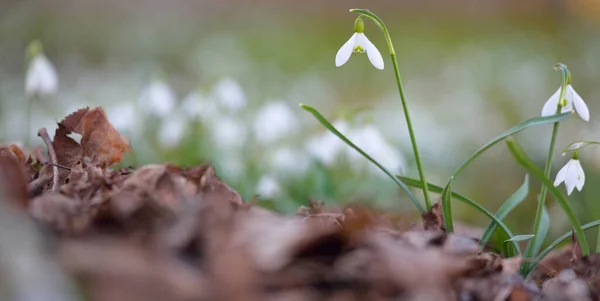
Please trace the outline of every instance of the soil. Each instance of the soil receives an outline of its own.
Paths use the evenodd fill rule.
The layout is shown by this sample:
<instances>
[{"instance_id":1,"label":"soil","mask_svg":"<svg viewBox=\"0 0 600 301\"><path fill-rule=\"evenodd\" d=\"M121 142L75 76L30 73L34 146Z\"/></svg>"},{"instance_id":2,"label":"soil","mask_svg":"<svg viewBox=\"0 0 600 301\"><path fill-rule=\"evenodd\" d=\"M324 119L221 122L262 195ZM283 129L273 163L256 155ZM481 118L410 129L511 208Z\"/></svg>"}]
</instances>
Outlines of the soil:
<instances>
[{"instance_id":1,"label":"soil","mask_svg":"<svg viewBox=\"0 0 600 301\"><path fill-rule=\"evenodd\" d=\"M166 164L147 165L136 168L110 168L130 149L128 141L111 126L101 108L84 108L68 116L59 123L53 141L49 139L45 129L38 132L46 144L47 152L38 147L30 151L14 145L0 145L0 292L10 300L92 300L99 301L162 300L370 300L451 301L598 300L600 256L594 255L583 257L576 245L572 244L549 254L525 280L519 275L520 257L505 258L481 248L470 228L450 234L444 230L438 204L420 221L411 220L401 213L379 211L360 205L327 208L319 201L309 201L292 216L284 216L243 200L240 194L219 179L211 164L189 167ZM80 144L68 137L69 133L79 133L82 137Z\"/></svg>"}]
</instances>

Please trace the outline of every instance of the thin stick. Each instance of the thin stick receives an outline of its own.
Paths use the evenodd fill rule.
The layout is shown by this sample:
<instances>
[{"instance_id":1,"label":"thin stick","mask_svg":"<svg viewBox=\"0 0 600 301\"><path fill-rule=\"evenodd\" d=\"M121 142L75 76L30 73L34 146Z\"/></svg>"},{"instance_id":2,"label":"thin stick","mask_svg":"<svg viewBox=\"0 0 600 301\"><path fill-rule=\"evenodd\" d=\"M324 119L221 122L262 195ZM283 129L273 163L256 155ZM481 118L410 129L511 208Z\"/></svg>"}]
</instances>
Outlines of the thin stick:
<instances>
[{"instance_id":1,"label":"thin stick","mask_svg":"<svg viewBox=\"0 0 600 301\"><path fill-rule=\"evenodd\" d=\"M53 178L51 191L55 193L58 189L59 179L59 173L57 165L57 159L55 151L53 147L52 142L49 137L47 130L43 127L38 131L38 135L42 138L46 145L48 149L48 151L50 155L50 159L52 164L53 174Z\"/></svg>"}]
</instances>

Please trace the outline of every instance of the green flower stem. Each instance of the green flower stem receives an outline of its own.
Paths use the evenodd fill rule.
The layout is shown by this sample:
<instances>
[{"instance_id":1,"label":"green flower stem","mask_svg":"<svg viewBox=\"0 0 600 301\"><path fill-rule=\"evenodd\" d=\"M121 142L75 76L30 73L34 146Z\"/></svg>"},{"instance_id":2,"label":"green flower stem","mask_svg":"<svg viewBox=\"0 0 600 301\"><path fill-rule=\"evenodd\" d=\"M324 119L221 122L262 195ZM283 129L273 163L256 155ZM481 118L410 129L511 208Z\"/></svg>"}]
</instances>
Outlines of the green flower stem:
<instances>
[{"instance_id":1,"label":"green flower stem","mask_svg":"<svg viewBox=\"0 0 600 301\"><path fill-rule=\"evenodd\" d=\"M382 31L388 45L394 69L398 88L407 125L414 155L423 189L424 198L427 211L431 209L431 203L426 180L422 165L418 148L412 125L405 95L400 75L395 51L387 28L382 20L376 15L369 10L361 9L351 9L350 12L355 12L368 18L375 22Z\"/></svg>"},{"instance_id":2,"label":"green flower stem","mask_svg":"<svg viewBox=\"0 0 600 301\"><path fill-rule=\"evenodd\" d=\"M546 185L542 185L540 191L536 213L534 220L533 234L535 235L531 241L528 244L525 251L525 257L532 258L538 252L545 237L539 233L542 225L542 218L548 189ZM544 175L549 179L551 172L556 140L559 127L559 122L554 122L547 159L545 163ZM554 69L560 69L562 74L561 79L561 90L556 110L556 114L560 114L562 108L564 95L570 76L566 66L562 64L557 64ZM525 270L530 263L525 263Z\"/></svg>"}]
</instances>

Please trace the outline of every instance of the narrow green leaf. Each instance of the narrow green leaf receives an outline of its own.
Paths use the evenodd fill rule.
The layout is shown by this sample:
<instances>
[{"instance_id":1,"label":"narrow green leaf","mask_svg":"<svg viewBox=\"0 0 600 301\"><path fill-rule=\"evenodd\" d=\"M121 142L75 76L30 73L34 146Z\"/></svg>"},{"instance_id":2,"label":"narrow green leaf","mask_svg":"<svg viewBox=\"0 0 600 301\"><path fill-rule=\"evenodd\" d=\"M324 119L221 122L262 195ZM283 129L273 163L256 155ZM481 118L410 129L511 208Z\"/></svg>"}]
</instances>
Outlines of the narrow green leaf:
<instances>
[{"instance_id":1,"label":"narrow green leaf","mask_svg":"<svg viewBox=\"0 0 600 301\"><path fill-rule=\"evenodd\" d=\"M531 239L531 238L535 236L532 234L528 234L530 235L517 235L503 242L502 248L504 256L507 258L515 256L514 250L512 246L511 242L514 243Z\"/></svg>"},{"instance_id":2,"label":"narrow green leaf","mask_svg":"<svg viewBox=\"0 0 600 301\"><path fill-rule=\"evenodd\" d=\"M451 178L449 182L442 192L441 205L442 214L445 228L447 232L454 232L453 225L451 207L451 195L453 178Z\"/></svg>"},{"instance_id":3,"label":"narrow green leaf","mask_svg":"<svg viewBox=\"0 0 600 301\"><path fill-rule=\"evenodd\" d=\"M529 172L537 177L555 197L561 207L569 219L575 231L575 233L580 245L584 256L589 254L589 246L588 244L580 223L577 217L566 199L562 194L545 175L543 171L532 162L531 160L518 144L511 139L507 139L506 142L509 149L515 160ZM535 239L540 239L536 237ZM536 234L540 233L533 233Z\"/></svg>"},{"instance_id":4,"label":"narrow green leaf","mask_svg":"<svg viewBox=\"0 0 600 301\"><path fill-rule=\"evenodd\" d=\"M531 126L549 124L557 122L564 119L568 117L572 112L559 114L543 117L535 117L525 121L513 127L499 135L481 147L474 153L463 162L452 174L451 178L455 178L478 157L494 145L499 142L510 136L519 132ZM444 219L448 219L448 217L443 215Z\"/></svg>"},{"instance_id":5,"label":"narrow green leaf","mask_svg":"<svg viewBox=\"0 0 600 301\"><path fill-rule=\"evenodd\" d=\"M318 110L310 106L304 104L300 104L301 108L313 114L313 116L331 132L334 134L348 145L359 153L368 160L374 164L396 183L400 187L406 192L414 204L421 213L424 213L425 211L421 205L418 200L406 185L400 180L394 176L391 172L353 143L349 140L330 123L326 120Z\"/></svg>"},{"instance_id":6,"label":"narrow green leaf","mask_svg":"<svg viewBox=\"0 0 600 301\"><path fill-rule=\"evenodd\" d=\"M502 221L498 219L490 212L482 206L470 199L462 195L452 191L452 197L457 200L462 202L472 207L478 211L482 213L494 221L506 235L506 236L510 238L514 236L510 230ZM423 189L422 184L420 180L412 178L401 176L396 176L401 180L407 185L413 187ZM427 183L429 190L434 193L442 193L443 188L434 184ZM520 256L521 252L519 245L515 243L514 244L515 249ZM483 245L480 243L481 247Z\"/></svg>"},{"instance_id":7,"label":"narrow green leaf","mask_svg":"<svg viewBox=\"0 0 600 301\"><path fill-rule=\"evenodd\" d=\"M515 242L518 242L528 240L534 237L536 235L532 234L528 234L524 235L517 235L505 241Z\"/></svg>"},{"instance_id":8,"label":"narrow green leaf","mask_svg":"<svg viewBox=\"0 0 600 301\"><path fill-rule=\"evenodd\" d=\"M461 164L453 173L452 177L456 178L456 176L460 173L478 157L491 147L497 143L508 137L521 131L529 127L538 125L551 124L562 120L568 117L572 113L569 112L565 113L543 117L535 117L525 121L517 125L497 136L493 139L481 147Z\"/></svg>"},{"instance_id":9,"label":"narrow green leaf","mask_svg":"<svg viewBox=\"0 0 600 301\"><path fill-rule=\"evenodd\" d=\"M529 192L529 176L530 175L526 174L525 179L522 185L504 202L498 210L495 215L499 220L503 220L509 213L525 199ZM488 243L497 227L496 223L493 221L491 221L481 238L481 243L484 245Z\"/></svg>"},{"instance_id":10,"label":"narrow green leaf","mask_svg":"<svg viewBox=\"0 0 600 301\"><path fill-rule=\"evenodd\" d=\"M599 145L600 143L600 142L594 141L577 141L570 143L563 151L563 155L567 152L571 151L575 151L581 149L590 145Z\"/></svg>"},{"instance_id":11,"label":"narrow green leaf","mask_svg":"<svg viewBox=\"0 0 600 301\"><path fill-rule=\"evenodd\" d=\"M528 272L529 273L533 270L539 261L540 261L553 250L559 245L566 241L566 240L571 238L572 231L570 231L565 233L556 239L551 243L537 255L534 262L530 265ZM594 227L600 226L600 220L597 220L586 224L582 226L582 230L586 230L590 229Z\"/></svg>"},{"instance_id":12,"label":"narrow green leaf","mask_svg":"<svg viewBox=\"0 0 600 301\"><path fill-rule=\"evenodd\" d=\"M545 239L549 230L550 224L550 218L547 210L545 206L542 209L542 214L540 224L540 228L536 238L534 238L532 242L534 243L532 251L532 255L534 255L538 253L542 246L543 242Z\"/></svg>"}]
</instances>

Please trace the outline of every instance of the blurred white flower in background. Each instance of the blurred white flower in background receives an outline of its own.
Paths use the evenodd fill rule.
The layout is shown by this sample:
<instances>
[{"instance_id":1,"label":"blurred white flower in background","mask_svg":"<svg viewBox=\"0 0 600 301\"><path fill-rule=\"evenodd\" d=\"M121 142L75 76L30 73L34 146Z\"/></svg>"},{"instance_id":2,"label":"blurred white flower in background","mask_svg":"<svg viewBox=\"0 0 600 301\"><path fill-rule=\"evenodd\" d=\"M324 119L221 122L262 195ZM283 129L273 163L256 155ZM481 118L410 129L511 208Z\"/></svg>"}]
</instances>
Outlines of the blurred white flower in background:
<instances>
[{"instance_id":1,"label":"blurred white flower in background","mask_svg":"<svg viewBox=\"0 0 600 301\"><path fill-rule=\"evenodd\" d=\"M163 147L170 148L177 146L181 142L185 135L187 128L187 119L182 112L178 112L171 116L167 116L161 120L162 122L157 134L157 140Z\"/></svg>"},{"instance_id":2,"label":"blurred white flower in background","mask_svg":"<svg viewBox=\"0 0 600 301\"><path fill-rule=\"evenodd\" d=\"M309 161L306 153L301 151L296 150L290 147L278 147L275 151L270 157L270 163L272 168L279 172L288 174L301 175L307 171L309 167Z\"/></svg>"},{"instance_id":3,"label":"blurred white flower in background","mask_svg":"<svg viewBox=\"0 0 600 301\"><path fill-rule=\"evenodd\" d=\"M110 122L117 130L122 131L129 131L136 132L136 109L135 105L131 102L124 102L112 106L107 109L107 115Z\"/></svg>"},{"instance_id":4,"label":"blurred white flower in background","mask_svg":"<svg viewBox=\"0 0 600 301\"><path fill-rule=\"evenodd\" d=\"M393 147L393 145L389 144L379 130L373 125L369 124L349 131L347 138L366 153L390 171L394 173L402 173L404 165L404 158L401 156L400 151ZM381 174L384 178L387 176L378 169L375 165L370 162L355 150L347 146L348 157L351 161L351 167L356 171L368 165L369 169L377 174Z\"/></svg>"},{"instance_id":5,"label":"blurred white flower in background","mask_svg":"<svg viewBox=\"0 0 600 301\"><path fill-rule=\"evenodd\" d=\"M267 144L277 140L285 136L298 127L298 122L292 110L289 105L282 101L268 102L260 108L256 114L255 120L253 126L254 136L259 142Z\"/></svg>"},{"instance_id":6,"label":"blurred white flower in background","mask_svg":"<svg viewBox=\"0 0 600 301\"><path fill-rule=\"evenodd\" d=\"M269 175L266 175L261 177L257 185L256 192L260 197L265 198L273 198L281 195L281 189L280 185L277 180L273 177Z\"/></svg>"},{"instance_id":7,"label":"blurred white flower in background","mask_svg":"<svg viewBox=\"0 0 600 301\"><path fill-rule=\"evenodd\" d=\"M246 141L247 135L246 126L241 122L237 119L232 117L227 116L223 116L215 123L210 125L210 133L215 144L219 147L226 150L235 150L239 149L243 147Z\"/></svg>"},{"instance_id":8,"label":"blurred white flower in background","mask_svg":"<svg viewBox=\"0 0 600 301\"><path fill-rule=\"evenodd\" d=\"M197 92L191 92L184 98L180 106L183 111L189 118L194 120L199 119L204 122L210 122L219 120L220 114L219 110L215 102L210 100L206 98L202 95Z\"/></svg>"},{"instance_id":9,"label":"blurred white flower in background","mask_svg":"<svg viewBox=\"0 0 600 301\"><path fill-rule=\"evenodd\" d=\"M25 89L27 95L31 96L40 95L48 95L56 93L58 86L58 75L52 63L48 59L42 51L42 47L40 41L33 41L28 48L29 55L32 56L26 72Z\"/></svg>"},{"instance_id":10,"label":"blurred white flower in background","mask_svg":"<svg viewBox=\"0 0 600 301\"><path fill-rule=\"evenodd\" d=\"M348 146L335 135L328 131L324 131L324 132L308 140L305 145L306 151L314 158L320 161L325 165L331 167L335 162L338 157L344 150L344 148ZM348 134L349 126L344 120L335 120L332 124L338 131L345 135Z\"/></svg>"},{"instance_id":11,"label":"blurred white flower in background","mask_svg":"<svg viewBox=\"0 0 600 301\"><path fill-rule=\"evenodd\" d=\"M143 111L158 116L163 117L171 113L177 104L177 100L175 94L166 82L160 79L154 79L149 85L144 88L138 100L137 106Z\"/></svg>"},{"instance_id":12,"label":"blurred white flower in background","mask_svg":"<svg viewBox=\"0 0 600 301\"><path fill-rule=\"evenodd\" d=\"M212 96L216 98L217 103L221 106L231 111L238 111L246 107L247 100L243 89L239 83L233 79L229 77L225 77L217 82L217 84L213 87Z\"/></svg>"}]
</instances>

